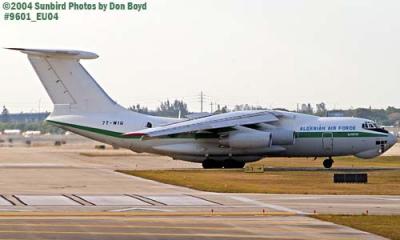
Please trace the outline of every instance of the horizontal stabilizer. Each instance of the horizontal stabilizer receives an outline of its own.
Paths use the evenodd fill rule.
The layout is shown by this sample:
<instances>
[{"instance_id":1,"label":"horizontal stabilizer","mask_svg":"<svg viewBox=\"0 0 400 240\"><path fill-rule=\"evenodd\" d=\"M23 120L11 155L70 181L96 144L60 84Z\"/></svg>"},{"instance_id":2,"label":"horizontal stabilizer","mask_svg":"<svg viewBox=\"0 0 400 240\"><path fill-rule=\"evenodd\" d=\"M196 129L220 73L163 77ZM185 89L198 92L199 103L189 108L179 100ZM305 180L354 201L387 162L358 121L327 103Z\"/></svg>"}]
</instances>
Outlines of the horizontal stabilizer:
<instances>
[{"instance_id":1,"label":"horizontal stabilizer","mask_svg":"<svg viewBox=\"0 0 400 240\"><path fill-rule=\"evenodd\" d=\"M42 49L16 48L8 48L6 49L19 51L26 54L35 71L45 88L54 105L54 110L52 115L62 115L75 113L92 112L107 112L120 111L121 107L112 100L97 83L80 63L80 59L93 59L98 58L97 54L89 52L76 50Z\"/></svg>"},{"instance_id":2,"label":"horizontal stabilizer","mask_svg":"<svg viewBox=\"0 0 400 240\"><path fill-rule=\"evenodd\" d=\"M98 55L94 53L90 52L75 50L64 50L52 49L54 50L46 49L39 49L19 48L7 48L5 49L20 51L29 55L33 55L45 57L61 58L78 59L93 59L98 58Z\"/></svg>"}]
</instances>

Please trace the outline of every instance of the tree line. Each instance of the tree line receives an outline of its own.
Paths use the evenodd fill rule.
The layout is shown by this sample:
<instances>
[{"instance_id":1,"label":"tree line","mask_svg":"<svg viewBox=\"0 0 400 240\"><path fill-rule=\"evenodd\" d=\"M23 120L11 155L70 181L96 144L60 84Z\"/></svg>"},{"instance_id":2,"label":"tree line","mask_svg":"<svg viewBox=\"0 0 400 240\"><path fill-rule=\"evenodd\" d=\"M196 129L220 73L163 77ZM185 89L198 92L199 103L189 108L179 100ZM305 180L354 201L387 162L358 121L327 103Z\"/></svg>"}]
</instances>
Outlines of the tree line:
<instances>
[{"instance_id":1,"label":"tree line","mask_svg":"<svg viewBox=\"0 0 400 240\"><path fill-rule=\"evenodd\" d=\"M292 111L320 116L328 116L333 113L341 116L367 118L375 121L380 125L400 127L400 108L397 108L390 106L385 109L361 108L334 110L328 110L325 103L319 103L314 106L309 103L305 104L300 104L297 109ZM36 130L45 133L64 133L61 129L53 126L43 121L50 113L37 113L37 118L29 118L25 117L26 113L15 114L11 114L7 108L4 105L0 117L0 131L4 131L6 129L20 129L21 131ZM132 105L127 109L137 112L150 115L176 118L180 116L183 117L192 113L189 109L187 103L181 100L166 100L161 102L157 108L153 110L145 106L138 104ZM232 111L251 110L257 110L268 109L262 106L257 106L246 104L242 104L240 105L236 105L231 108L225 105L216 105L215 110L213 114L223 113ZM277 110L289 111L289 110L281 108Z\"/></svg>"}]
</instances>

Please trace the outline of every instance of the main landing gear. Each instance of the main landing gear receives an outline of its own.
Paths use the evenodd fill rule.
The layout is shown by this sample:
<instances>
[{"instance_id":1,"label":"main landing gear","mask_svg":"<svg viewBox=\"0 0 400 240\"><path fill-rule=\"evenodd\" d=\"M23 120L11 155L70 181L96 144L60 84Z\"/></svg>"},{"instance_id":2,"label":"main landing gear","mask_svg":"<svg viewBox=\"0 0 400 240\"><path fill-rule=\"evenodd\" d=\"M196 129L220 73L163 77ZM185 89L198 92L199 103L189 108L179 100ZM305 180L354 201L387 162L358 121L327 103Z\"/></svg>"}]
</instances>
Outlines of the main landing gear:
<instances>
[{"instance_id":1,"label":"main landing gear","mask_svg":"<svg viewBox=\"0 0 400 240\"><path fill-rule=\"evenodd\" d=\"M331 168L334 162L332 158L330 157L326 159L323 161L323 166L328 169Z\"/></svg>"},{"instance_id":2,"label":"main landing gear","mask_svg":"<svg viewBox=\"0 0 400 240\"><path fill-rule=\"evenodd\" d=\"M210 159L207 159L202 162L202 165L205 170L206 169L212 169L223 168L223 161L218 161Z\"/></svg>"},{"instance_id":3,"label":"main landing gear","mask_svg":"<svg viewBox=\"0 0 400 240\"><path fill-rule=\"evenodd\" d=\"M245 162L228 159L223 161L219 161L211 159L207 159L202 162L203 169L209 169L228 168L232 168L230 169L237 168L243 168L245 164Z\"/></svg>"},{"instance_id":4,"label":"main landing gear","mask_svg":"<svg viewBox=\"0 0 400 240\"><path fill-rule=\"evenodd\" d=\"M239 168L243 168L245 164L245 162L241 161L237 161L228 159L224 161L224 168L232 168L230 169Z\"/></svg>"}]
</instances>

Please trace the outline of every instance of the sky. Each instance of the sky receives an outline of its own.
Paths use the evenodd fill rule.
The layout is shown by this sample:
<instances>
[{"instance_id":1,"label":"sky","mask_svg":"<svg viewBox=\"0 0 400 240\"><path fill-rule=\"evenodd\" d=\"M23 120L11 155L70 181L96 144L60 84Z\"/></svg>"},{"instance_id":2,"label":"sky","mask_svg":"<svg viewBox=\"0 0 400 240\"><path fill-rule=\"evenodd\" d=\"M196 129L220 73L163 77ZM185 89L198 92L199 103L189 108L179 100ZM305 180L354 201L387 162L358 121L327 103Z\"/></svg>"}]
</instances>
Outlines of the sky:
<instances>
[{"instance_id":1,"label":"sky","mask_svg":"<svg viewBox=\"0 0 400 240\"><path fill-rule=\"evenodd\" d=\"M231 106L238 104L260 105L271 108L282 107L295 110L298 103L326 103L329 109L364 107L385 108L389 106L400 107L400 1L340 0L333 1L245 0L154 0L147 2L147 10L139 12L131 11L108 11L61 12L59 21L25 22L7 21L0 19L0 47L54 48L86 50L97 53L100 57L94 60L81 60L84 66L111 97L123 106L139 104L154 108L165 99L178 99L186 101L192 111L200 111L199 93L204 91L207 111L211 102ZM0 105L6 105L11 112L51 111L53 105L25 56L16 52L0 49ZM6 12L1 8L0 15Z\"/></svg>"}]
</instances>

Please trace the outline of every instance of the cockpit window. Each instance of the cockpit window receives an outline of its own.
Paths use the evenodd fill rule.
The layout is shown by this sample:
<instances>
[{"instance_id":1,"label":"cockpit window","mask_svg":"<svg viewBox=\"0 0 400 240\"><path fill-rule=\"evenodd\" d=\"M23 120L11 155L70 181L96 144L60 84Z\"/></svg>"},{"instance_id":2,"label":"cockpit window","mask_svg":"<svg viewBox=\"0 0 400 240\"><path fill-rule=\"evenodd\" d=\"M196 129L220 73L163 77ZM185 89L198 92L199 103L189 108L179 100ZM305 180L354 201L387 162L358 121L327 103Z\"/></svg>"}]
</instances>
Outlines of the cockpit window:
<instances>
[{"instance_id":1,"label":"cockpit window","mask_svg":"<svg viewBox=\"0 0 400 240\"><path fill-rule=\"evenodd\" d=\"M388 133L388 131L383 128L379 127L378 126L376 123L372 122L366 122L362 124L362 128L364 129L380 132L384 133Z\"/></svg>"},{"instance_id":2,"label":"cockpit window","mask_svg":"<svg viewBox=\"0 0 400 240\"><path fill-rule=\"evenodd\" d=\"M375 124L377 123L370 122L366 122L362 124L362 128L367 129L375 129L379 127Z\"/></svg>"}]
</instances>

